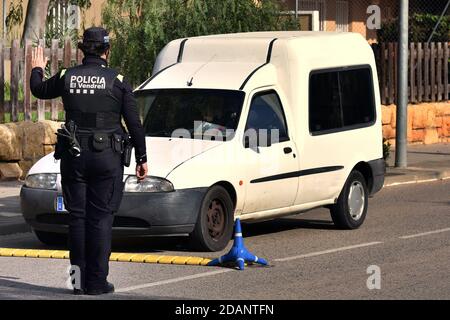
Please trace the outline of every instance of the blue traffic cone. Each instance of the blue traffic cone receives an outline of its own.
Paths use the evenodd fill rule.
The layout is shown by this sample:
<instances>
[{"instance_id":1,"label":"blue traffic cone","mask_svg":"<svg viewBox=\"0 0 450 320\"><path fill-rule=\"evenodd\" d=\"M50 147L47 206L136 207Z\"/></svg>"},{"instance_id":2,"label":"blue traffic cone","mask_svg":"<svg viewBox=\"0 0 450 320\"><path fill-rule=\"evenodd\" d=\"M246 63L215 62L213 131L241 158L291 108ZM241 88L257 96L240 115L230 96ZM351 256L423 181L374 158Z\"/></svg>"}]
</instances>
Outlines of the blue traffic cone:
<instances>
[{"instance_id":1,"label":"blue traffic cone","mask_svg":"<svg viewBox=\"0 0 450 320\"><path fill-rule=\"evenodd\" d=\"M212 260L207 266L215 266L226 263L232 262L236 263L239 270L244 270L245 262L253 263L257 263L263 265L268 265L268 263L265 259L259 258L248 251L243 242L242 231L240 219L236 219L235 228L234 243L232 248L229 253L217 259Z\"/></svg>"}]
</instances>

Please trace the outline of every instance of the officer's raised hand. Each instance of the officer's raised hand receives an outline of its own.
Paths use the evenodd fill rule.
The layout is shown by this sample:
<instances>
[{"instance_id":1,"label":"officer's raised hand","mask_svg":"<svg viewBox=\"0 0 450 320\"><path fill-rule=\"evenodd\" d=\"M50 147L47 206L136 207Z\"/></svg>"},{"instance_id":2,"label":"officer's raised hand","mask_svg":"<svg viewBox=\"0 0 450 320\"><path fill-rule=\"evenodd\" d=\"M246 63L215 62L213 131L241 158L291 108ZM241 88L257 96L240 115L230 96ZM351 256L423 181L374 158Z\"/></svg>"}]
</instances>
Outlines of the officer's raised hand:
<instances>
[{"instance_id":1,"label":"officer's raised hand","mask_svg":"<svg viewBox=\"0 0 450 320\"><path fill-rule=\"evenodd\" d=\"M38 48L33 49L32 54L32 68L40 68L44 70L48 62L48 58L46 57L44 57L44 49L40 46L36 47Z\"/></svg>"}]
</instances>

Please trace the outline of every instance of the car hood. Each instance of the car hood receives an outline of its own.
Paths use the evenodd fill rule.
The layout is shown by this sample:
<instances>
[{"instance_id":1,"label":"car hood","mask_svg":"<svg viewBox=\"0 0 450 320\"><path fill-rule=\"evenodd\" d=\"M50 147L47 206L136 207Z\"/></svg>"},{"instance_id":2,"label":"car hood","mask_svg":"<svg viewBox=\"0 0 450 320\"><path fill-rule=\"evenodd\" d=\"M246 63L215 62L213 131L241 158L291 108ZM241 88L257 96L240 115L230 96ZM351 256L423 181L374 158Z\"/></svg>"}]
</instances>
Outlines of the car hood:
<instances>
[{"instance_id":1,"label":"car hood","mask_svg":"<svg viewBox=\"0 0 450 320\"><path fill-rule=\"evenodd\" d=\"M166 178L174 169L190 159L211 149L224 143L217 141L201 140L174 138L160 138L146 137L149 166L149 175ZM29 174L46 173L60 173L60 163L53 158L53 152L40 160L30 169ZM134 152L133 152L131 166L125 169L125 175L131 175L135 174L135 168L136 164L134 160Z\"/></svg>"}]
</instances>

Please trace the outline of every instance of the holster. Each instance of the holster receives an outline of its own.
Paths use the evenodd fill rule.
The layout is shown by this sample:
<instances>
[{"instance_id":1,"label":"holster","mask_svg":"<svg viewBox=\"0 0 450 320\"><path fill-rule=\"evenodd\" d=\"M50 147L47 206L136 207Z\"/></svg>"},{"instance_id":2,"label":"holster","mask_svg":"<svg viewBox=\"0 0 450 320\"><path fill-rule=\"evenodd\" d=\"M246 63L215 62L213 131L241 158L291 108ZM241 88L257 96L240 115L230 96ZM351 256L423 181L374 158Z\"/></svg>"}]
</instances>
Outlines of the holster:
<instances>
[{"instance_id":1,"label":"holster","mask_svg":"<svg viewBox=\"0 0 450 320\"><path fill-rule=\"evenodd\" d=\"M68 151L70 147L70 143L68 138L64 137L65 136L58 135L57 138L57 142L55 146L55 150L54 155L55 160L61 160ZM58 129L57 132L61 134L62 134L66 133L62 129Z\"/></svg>"},{"instance_id":2,"label":"holster","mask_svg":"<svg viewBox=\"0 0 450 320\"><path fill-rule=\"evenodd\" d=\"M133 146L132 142L131 137L127 132L123 137L123 148L122 159L122 163L125 167L129 167L131 163L131 159Z\"/></svg>"}]
</instances>

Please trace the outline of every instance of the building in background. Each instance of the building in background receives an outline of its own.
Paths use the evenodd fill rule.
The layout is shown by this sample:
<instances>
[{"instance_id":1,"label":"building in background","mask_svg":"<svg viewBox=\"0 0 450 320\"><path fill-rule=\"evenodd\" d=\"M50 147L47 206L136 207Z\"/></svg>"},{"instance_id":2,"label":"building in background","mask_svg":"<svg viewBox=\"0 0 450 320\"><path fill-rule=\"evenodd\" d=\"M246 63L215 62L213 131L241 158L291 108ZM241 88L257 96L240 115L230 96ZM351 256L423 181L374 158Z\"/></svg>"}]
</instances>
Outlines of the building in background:
<instances>
[{"instance_id":1,"label":"building in background","mask_svg":"<svg viewBox=\"0 0 450 320\"><path fill-rule=\"evenodd\" d=\"M367 12L368 7L372 5L378 5L381 10L381 17L382 21L390 20L396 17L398 2L397 0L280 0L283 6L285 11L295 15L296 9L299 20L299 30L327 31L356 32L361 34L370 42L376 42L376 30L369 30L366 25L369 15Z\"/></svg>"}]
</instances>

